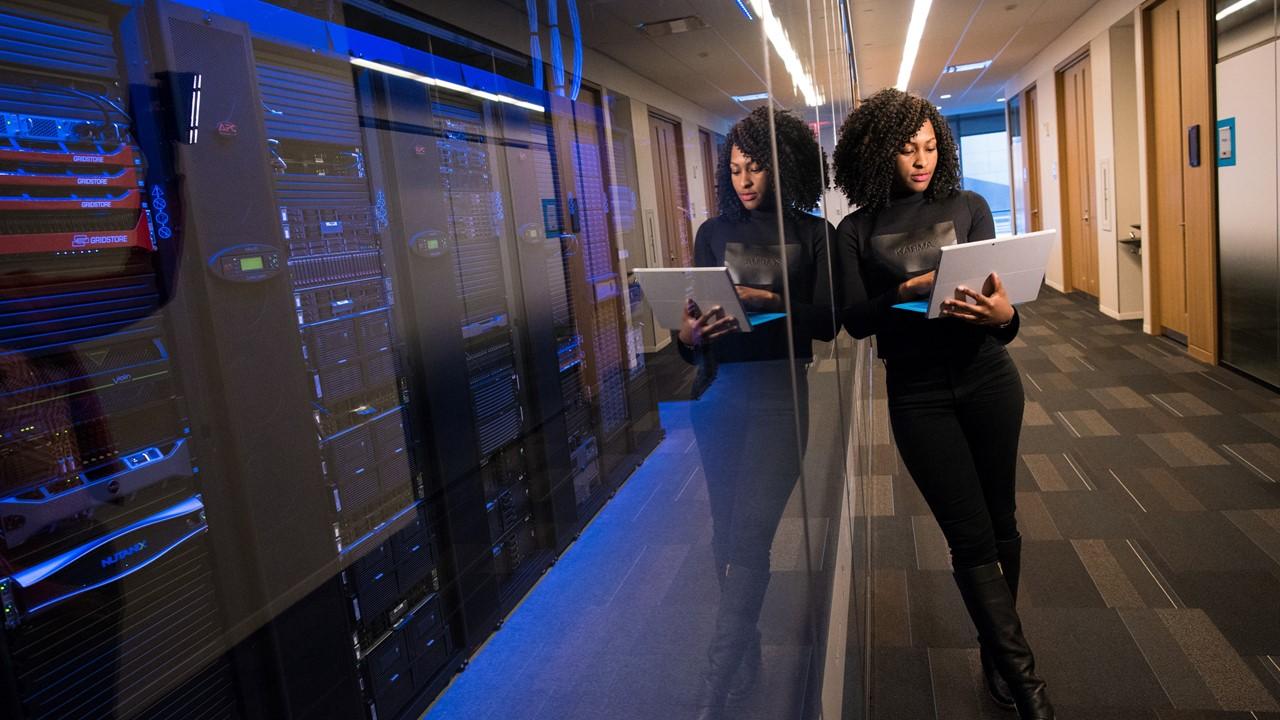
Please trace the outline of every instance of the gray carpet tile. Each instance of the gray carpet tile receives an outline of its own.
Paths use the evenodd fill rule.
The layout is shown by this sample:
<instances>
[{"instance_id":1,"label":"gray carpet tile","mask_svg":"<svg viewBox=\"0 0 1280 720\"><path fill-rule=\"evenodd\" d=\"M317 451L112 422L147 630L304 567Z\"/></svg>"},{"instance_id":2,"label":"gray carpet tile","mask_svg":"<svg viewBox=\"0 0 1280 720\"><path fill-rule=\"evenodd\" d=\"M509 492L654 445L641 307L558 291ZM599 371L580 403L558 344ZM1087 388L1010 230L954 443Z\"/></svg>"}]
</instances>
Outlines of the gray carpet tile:
<instances>
[{"instance_id":1,"label":"gray carpet tile","mask_svg":"<svg viewBox=\"0 0 1280 720\"><path fill-rule=\"evenodd\" d=\"M1020 607L1028 634L1062 720L1276 720L1280 708L1280 395L1229 371L1195 362L1170 340L1143 335L1139 322L1118 322L1099 315L1087 299L1045 290L1038 301L1022 308L1022 332L1009 349L1022 372L1027 397L1017 476L1018 519L1025 546ZM890 468L894 504L870 522L886 525L872 562L893 572L871 577L891 584L876 602L872 638L892 638L894 645L873 656L876 694L873 716L879 720L930 718L937 720L1008 717L984 695L971 627L946 571L949 561L942 539L904 468ZM899 684L921 682L912 694Z\"/></svg>"}]
</instances>

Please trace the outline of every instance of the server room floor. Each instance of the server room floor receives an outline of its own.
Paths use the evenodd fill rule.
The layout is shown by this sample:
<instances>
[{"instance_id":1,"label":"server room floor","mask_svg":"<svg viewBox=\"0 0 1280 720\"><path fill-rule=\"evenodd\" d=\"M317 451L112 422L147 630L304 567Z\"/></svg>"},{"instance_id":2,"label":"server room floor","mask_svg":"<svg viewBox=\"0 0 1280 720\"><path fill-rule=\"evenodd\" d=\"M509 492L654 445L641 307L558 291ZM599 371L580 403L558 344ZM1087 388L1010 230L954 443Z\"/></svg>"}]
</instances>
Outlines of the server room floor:
<instances>
[{"instance_id":1,"label":"server room floor","mask_svg":"<svg viewBox=\"0 0 1280 720\"><path fill-rule=\"evenodd\" d=\"M1280 428L1280 396L1224 369L1191 361L1174 342L1142 334L1139 321L1119 322L1099 314L1095 301L1045 290L1023 313L1021 332L1010 349L1022 372L1027 399L1018 476L1018 514L1025 545L1019 609L1061 720L1256 720L1280 718ZM976 643L952 578L944 538L891 446L878 451L874 586L873 719L1002 720L1009 717L981 692ZM888 425L882 401L873 416Z\"/></svg>"},{"instance_id":2,"label":"server room floor","mask_svg":"<svg viewBox=\"0 0 1280 720\"><path fill-rule=\"evenodd\" d=\"M689 416L688 387L688 368L671 352L650 359L665 435L664 440L483 647L427 713L428 720L643 720L692 716L718 603L718 586L712 569L710 506ZM773 574L761 620L765 672L762 686L736 710L743 720L789 718L801 715L799 690L809 666L807 575L802 555L804 524L795 493L782 521L773 548ZM833 456L832 447L810 442L813 453Z\"/></svg>"},{"instance_id":3,"label":"server room floor","mask_svg":"<svg viewBox=\"0 0 1280 720\"><path fill-rule=\"evenodd\" d=\"M1143 335L1137 322L1111 321L1084 300L1047 290L1023 312L1022 333L1010 348L1024 375L1027 403L1019 469L1019 519L1026 546L1020 609L1063 720L1278 720L1280 710L1280 396L1228 371L1195 363L1168 340ZM681 718L697 690L716 602L709 547L710 519L685 402L661 405L667 438L432 708L428 719ZM867 482L873 539L872 717L878 720L999 720L1009 717L981 693L976 644L950 575L945 542L891 446L883 398L874 407L875 471ZM796 689L807 649L795 639L803 634L765 624L766 684L737 718L799 718ZM804 614L775 572L765 617ZM800 518L790 509L775 545L775 564L788 538L799 532Z\"/></svg>"}]
</instances>

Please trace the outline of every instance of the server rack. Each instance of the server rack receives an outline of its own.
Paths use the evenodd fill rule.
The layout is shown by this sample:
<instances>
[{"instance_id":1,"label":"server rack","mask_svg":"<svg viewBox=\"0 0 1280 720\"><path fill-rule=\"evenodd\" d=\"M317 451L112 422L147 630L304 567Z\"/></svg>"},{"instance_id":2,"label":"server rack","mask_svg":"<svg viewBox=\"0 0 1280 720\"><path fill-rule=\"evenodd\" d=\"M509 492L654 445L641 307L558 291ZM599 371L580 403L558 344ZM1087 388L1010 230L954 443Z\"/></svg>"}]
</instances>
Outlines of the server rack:
<instances>
[{"instance_id":1,"label":"server rack","mask_svg":"<svg viewBox=\"0 0 1280 720\"><path fill-rule=\"evenodd\" d=\"M225 658L224 618L215 583L203 493L198 485L188 415L166 326L164 282L158 273L157 250L171 239L162 203L145 192L143 156L127 112L117 34L118 15L103 7L16 0L0 4L0 177L0 576L3 629L0 633L0 705L6 718L40 718L129 716L167 718L236 718L235 683Z\"/></svg>"},{"instance_id":2,"label":"server rack","mask_svg":"<svg viewBox=\"0 0 1280 720\"><path fill-rule=\"evenodd\" d=\"M487 107L471 98L432 96L421 83L365 70L359 74L365 108L365 123L379 152L370 158L380 197L387 197L389 233L401 257L407 305L412 311L416 389L426 410L440 481L436 488L449 530L459 600L469 637L483 637L552 558L539 531L544 515L541 470L545 465L544 433L535 425L526 355L529 349L516 322L526 315L506 226L507 217Z\"/></svg>"},{"instance_id":3,"label":"server rack","mask_svg":"<svg viewBox=\"0 0 1280 720\"><path fill-rule=\"evenodd\" d=\"M544 114L366 72L248 24L167 0L121 5L91 0L3 0L0 28L22 42L0 48L0 243L0 340L6 408L64 408L35 419L7 412L0 442L0 598L6 606L0 702L18 718L110 714L168 717L414 717L441 688L466 649L476 647L605 500L637 454L616 324L609 325L611 247L604 221L604 158ZM38 653L57 639L88 634L102 655ZM35 359L46 382L12 385L13 369ZM102 586L64 597L48 588L69 580ZM81 663L97 663L95 672L68 672ZM125 682L122 666L148 676Z\"/></svg>"},{"instance_id":4,"label":"server rack","mask_svg":"<svg viewBox=\"0 0 1280 720\"><path fill-rule=\"evenodd\" d=\"M338 553L358 559L341 577L350 602L356 653L368 702L378 717L394 717L417 692L430 685L449 655L452 641L440 610L437 534L420 507L424 492L421 450L409 442L406 425L409 397L390 253L385 251L367 173L350 66L345 60L257 41L255 56L275 189L304 352L316 394L313 402L328 489L333 493L335 514L334 534ZM412 519L383 544L364 547L375 533L405 516Z\"/></svg>"}]
</instances>

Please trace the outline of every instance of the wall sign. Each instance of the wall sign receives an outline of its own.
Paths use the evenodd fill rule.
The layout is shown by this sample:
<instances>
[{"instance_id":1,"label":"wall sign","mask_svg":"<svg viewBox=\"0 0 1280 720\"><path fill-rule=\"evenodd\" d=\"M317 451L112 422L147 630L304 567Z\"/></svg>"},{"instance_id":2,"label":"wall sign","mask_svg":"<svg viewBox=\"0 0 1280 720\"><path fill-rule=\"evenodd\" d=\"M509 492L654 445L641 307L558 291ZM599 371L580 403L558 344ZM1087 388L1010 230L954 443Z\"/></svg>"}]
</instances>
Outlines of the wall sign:
<instances>
[{"instance_id":1,"label":"wall sign","mask_svg":"<svg viewBox=\"0 0 1280 720\"><path fill-rule=\"evenodd\" d=\"M1236 166L1236 117L1218 119L1216 126L1216 154L1218 167Z\"/></svg>"}]
</instances>

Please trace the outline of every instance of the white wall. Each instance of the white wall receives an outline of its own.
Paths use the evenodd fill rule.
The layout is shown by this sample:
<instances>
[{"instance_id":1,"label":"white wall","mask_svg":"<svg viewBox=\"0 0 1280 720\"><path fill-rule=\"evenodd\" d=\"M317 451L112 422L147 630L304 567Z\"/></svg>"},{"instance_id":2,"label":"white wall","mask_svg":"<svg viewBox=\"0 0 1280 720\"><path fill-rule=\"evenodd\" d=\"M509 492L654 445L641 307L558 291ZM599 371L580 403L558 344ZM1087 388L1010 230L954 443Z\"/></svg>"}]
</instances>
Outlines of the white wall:
<instances>
[{"instance_id":1,"label":"white wall","mask_svg":"<svg viewBox=\"0 0 1280 720\"><path fill-rule=\"evenodd\" d=\"M1063 63L1086 48L1091 50L1094 89L1095 159L1114 155L1114 136L1109 123L1105 123L1106 148L1104 156L1099 141L1103 134L1098 126L1097 117L1110 117L1112 111L1110 67L1111 59L1108 35L1112 26L1134 14L1140 3L1135 0L1101 0L1013 76L1003 88L1006 97L1019 93L1034 84L1037 89L1037 137L1039 145L1040 165L1039 169L1042 223L1045 228L1062 228L1059 152L1058 103L1055 70ZM1065 288L1061 242L1051 258L1046 273L1046 283L1059 290ZM1099 252L1100 276L1116 275L1116 261L1113 256L1110 267L1104 267L1104 255ZM1110 306L1114 312L1118 306L1118 287L1112 282L1109 292ZM1103 74L1099 70L1099 60L1107 67L1105 83L1107 90L1104 96L1099 96L1099 85ZM1108 242L1111 247L1115 246L1114 229ZM1097 51L1105 47L1107 51L1103 60Z\"/></svg>"},{"instance_id":2,"label":"white wall","mask_svg":"<svg viewBox=\"0 0 1280 720\"><path fill-rule=\"evenodd\" d=\"M1104 169L1114 167L1114 134L1111 120L1112 108L1112 70L1110 33L1109 29L1091 40L1089 47L1091 71L1092 117L1094 145L1093 171L1095 179L1092 219L1096 234L1099 278L1099 309L1111 317L1118 317L1117 233L1114 212L1113 170L1108 172L1112 177L1104 178ZM1109 206L1112 216L1109 226L1104 227L1104 214Z\"/></svg>"},{"instance_id":3,"label":"white wall","mask_svg":"<svg viewBox=\"0 0 1280 720\"><path fill-rule=\"evenodd\" d=\"M1090 42L1094 151L1095 195L1093 216L1097 234L1099 269L1099 310L1115 319L1134 319L1142 317L1142 293L1141 258L1118 244L1119 239L1128 237L1129 225L1139 223L1137 163L1136 73L1133 26L1111 27ZM1104 223L1104 212L1110 212L1110 226Z\"/></svg>"},{"instance_id":4,"label":"white wall","mask_svg":"<svg viewBox=\"0 0 1280 720\"><path fill-rule=\"evenodd\" d=\"M1111 122L1114 138L1113 170L1115 193L1114 202L1117 239L1127 238L1131 225L1141 224L1141 204L1139 192L1139 136L1136 45L1135 27L1131 24L1111 28ZM1142 318L1143 305L1142 257L1123 249L1118 251L1116 274L1118 287L1117 316L1123 319Z\"/></svg>"}]
</instances>

